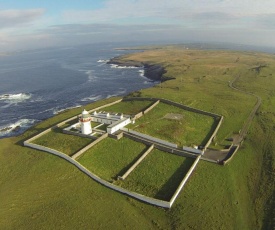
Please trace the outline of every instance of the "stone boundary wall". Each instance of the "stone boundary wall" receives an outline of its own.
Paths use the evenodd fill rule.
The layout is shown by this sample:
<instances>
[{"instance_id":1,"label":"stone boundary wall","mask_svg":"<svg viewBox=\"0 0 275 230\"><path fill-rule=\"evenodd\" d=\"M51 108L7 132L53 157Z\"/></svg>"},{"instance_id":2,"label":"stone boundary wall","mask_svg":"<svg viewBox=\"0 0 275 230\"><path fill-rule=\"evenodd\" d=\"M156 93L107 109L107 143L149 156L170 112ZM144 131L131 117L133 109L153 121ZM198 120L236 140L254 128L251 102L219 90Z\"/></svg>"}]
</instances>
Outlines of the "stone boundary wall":
<instances>
[{"instance_id":1,"label":"stone boundary wall","mask_svg":"<svg viewBox=\"0 0 275 230\"><path fill-rule=\"evenodd\" d=\"M145 196L128 190L113 184L104 180L92 173L78 162L74 159L63 153L53 149L39 145L31 143L30 142L51 131L55 127L59 127L67 123L67 122L77 118L78 116L73 117L65 120L47 129L35 136L25 141L24 140L24 145L35 149L47 152L60 157L66 160L71 163L75 166L81 171L93 179L101 184L114 190L130 196L147 203L161 207L167 208L171 208L172 205L186 182L195 168L201 156L199 156L175 149L158 143L153 146L161 150L182 156L189 157L197 158L182 181L174 194L169 202ZM143 143L152 145L153 143L137 136L135 136L126 132L127 133L122 133L121 137L124 135L130 138ZM78 152L78 153L91 147L90 145L94 145L102 139L106 138L108 135L107 133L102 136L92 143L88 145ZM88 111L90 113L99 109L113 105L122 101L122 99L107 104ZM165 103L170 101L165 99L143 98L134 98L131 100L135 100L139 99L144 100L158 101L159 100ZM173 105L187 109L183 105L176 103L172 102L172 106ZM193 112L200 111L196 109L191 108ZM208 115L212 113L202 111ZM212 114L212 116L221 117L218 115Z\"/></svg>"},{"instance_id":2,"label":"stone boundary wall","mask_svg":"<svg viewBox=\"0 0 275 230\"><path fill-rule=\"evenodd\" d=\"M213 138L215 137L222 123L224 117L221 115L216 114L202 110L190 107L182 104L165 99L161 98L128 98L123 100L130 101L134 100L143 101L157 101L161 102L178 107L183 109L189 111L213 117L215 119L220 119L213 133L209 139L207 143L204 148L206 149L211 143Z\"/></svg>"},{"instance_id":3,"label":"stone boundary wall","mask_svg":"<svg viewBox=\"0 0 275 230\"><path fill-rule=\"evenodd\" d=\"M210 159L203 157L201 159L208 162L217 164L217 161L215 160Z\"/></svg>"},{"instance_id":4,"label":"stone boundary wall","mask_svg":"<svg viewBox=\"0 0 275 230\"><path fill-rule=\"evenodd\" d=\"M113 102L106 104L90 110L88 112L90 113L103 108L106 107L116 104L122 101L122 99L118 99L120 100L117 100ZM77 115L73 117L72 117L61 122L56 125L58 127L59 127L65 124L70 121L78 118L78 115Z\"/></svg>"},{"instance_id":5,"label":"stone boundary wall","mask_svg":"<svg viewBox=\"0 0 275 230\"><path fill-rule=\"evenodd\" d=\"M211 143L213 139L216 135L223 121L224 117L222 116L220 116L220 118L219 122L210 138L209 139L204 148L207 149L205 148L209 148L208 147Z\"/></svg>"},{"instance_id":6,"label":"stone boundary wall","mask_svg":"<svg viewBox=\"0 0 275 230\"><path fill-rule=\"evenodd\" d=\"M143 114L145 114L152 110L155 106L159 104L160 101L158 100L149 107L143 111Z\"/></svg>"},{"instance_id":7,"label":"stone boundary wall","mask_svg":"<svg viewBox=\"0 0 275 230\"><path fill-rule=\"evenodd\" d=\"M160 150L166 152L181 156L186 157L196 158L198 156L197 154L193 154L189 152L184 151L177 149L172 148L167 146L162 145L158 143L155 143L146 139L144 139L138 136L136 136L127 132L124 132L124 136L135 141L140 142L146 145L150 145L154 144L154 146L155 148Z\"/></svg>"},{"instance_id":8,"label":"stone boundary wall","mask_svg":"<svg viewBox=\"0 0 275 230\"><path fill-rule=\"evenodd\" d=\"M78 118L78 115L77 115L75 116L74 116L63 121L62 121L59 123L55 125L54 125L38 134L27 140L27 142L30 142L36 139L49 132L54 128L59 127L65 124L70 121ZM119 100L109 103L99 107L93 109L88 111L89 113L105 107L112 106L110 105L116 104L122 101L122 99L119 99ZM25 140L24 144L26 142Z\"/></svg>"},{"instance_id":9,"label":"stone boundary wall","mask_svg":"<svg viewBox=\"0 0 275 230\"><path fill-rule=\"evenodd\" d=\"M120 140L123 136L124 133L122 132L118 134L117 135L108 133L108 137L118 140Z\"/></svg>"},{"instance_id":10,"label":"stone boundary wall","mask_svg":"<svg viewBox=\"0 0 275 230\"><path fill-rule=\"evenodd\" d=\"M224 165L230 162L238 150L240 146L241 145L236 145L238 146L234 146L236 147L234 151L228 159L222 162L223 164Z\"/></svg>"},{"instance_id":11,"label":"stone boundary wall","mask_svg":"<svg viewBox=\"0 0 275 230\"><path fill-rule=\"evenodd\" d=\"M72 156L72 159L76 159L77 158L89 149L98 143L102 140L106 138L107 136L108 138L108 134L106 133L104 134L100 137L91 143L86 146L82 149L80 150Z\"/></svg>"},{"instance_id":12,"label":"stone boundary wall","mask_svg":"<svg viewBox=\"0 0 275 230\"><path fill-rule=\"evenodd\" d=\"M178 147L177 144L171 143L167 141L162 140L158 138L153 137L149 135L143 134L133 130L125 128L121 128L124 132L128 132L137 136L141 137L141 138L150 140L154 142L160 143L160 144L174 148L177 148Z\"/></svg>"},{"instance_id":13,"label":"stone boundary wall","mask_svg":"<svg viewBox=\"0 0 275 230\"><path fill-rule=\"evenodd\" d=\"M139 118L143 116L143 112L140 112L133 117L134 120Z\"/></svg>"},{"instance_id":14,"label":"stone boundary wall","mask_svg":"<svg viewBox=\"0 0 275 230\"><path fill-rule=\"evenodd\" d=\"M128 172L125 172L123 176L120 177L119 175L118 179L125 180L128 175L138 166L141 162L154 148L154 144L152 144L139 159L126 171Z\"/></svg>"},{"instance_id":15,"label":"stone boundary wall","mask_svg":"<svg viewBox=\"0 0 275 230\"><path fill-rule=\"evenodd\" d=\"M171 105L184 109L188 111L199 113L203 115L207 115L213 117L221 117L221 115L216 114L202 110L190 107L173 101L167 99L159 98L145 98L139 97L141 98L130 98L124 99L122 100L131 101L135 100L142 101L159 101Z\"/></svg>"},{"instance_id":16,"label":"stone boundary wall","mask_svg":"<svg viewBox=\"0 0 275 230\"><path fill-rule=\"evenodd\" d=\"M171 206L170 202L153 198L142 195L128 190L113 184L104 180L92 173L90 171L75 160L63 153L46 147L30 143L26 141L25 140L24 145L32 148L50 153L60 157L66 160L71 163L75 166L81 171L96 181L105 186L114 190L130 196L150 204L165 208L171 208Z\"/></svg>"},{"instance_id":17,"label":"stone boundary wall","mask_svg":"<svg viewBox=\"0 0 275 230\"><path fill-rule=\"evenodd\" d=\"M196 159L194 163L193 163L191 167L181 182L176 191L170 200L170 205L172 206L174 202L184 186L187 181L191 175L198 163L201 157L201 155L198 155Z\"/></svg>"},{"instance_id":18,"label":"stone boundary wall","mask_svg":"<svg viewBox=\"0 0 275 230\"><path fill-rule=\"evenodd\" d=\"M27 140L27 142L29 142L33 141L42 136L51 131L52 131L52 127L49 128L38 134ZM25 140L24 144L26 142Z\"/></svg>"},{"instance_id":19,"label":"stone boundary wall","mask_svg":"<svg viewBox=\"0 0 275 230\"><path fill-rule=\"evenodd\" d=\"M90 135L88 135L84 134L71 131L65 129L64 128L62 132L65 134L73 135L82 137L87 138L93 139L94 140L99 139L97 137Z\"/></svg>"},{"instance_id":20,"label":"stone boundary wall","mask_svg":"<svg viewBox=\"0 0 275 230\"><path fill-rule=\"evenodd\" d=\"M191 147L183 146L183 150L197 154L203 154L204 152L204 151L197 149Z\"/></svg>"}]
</instances>

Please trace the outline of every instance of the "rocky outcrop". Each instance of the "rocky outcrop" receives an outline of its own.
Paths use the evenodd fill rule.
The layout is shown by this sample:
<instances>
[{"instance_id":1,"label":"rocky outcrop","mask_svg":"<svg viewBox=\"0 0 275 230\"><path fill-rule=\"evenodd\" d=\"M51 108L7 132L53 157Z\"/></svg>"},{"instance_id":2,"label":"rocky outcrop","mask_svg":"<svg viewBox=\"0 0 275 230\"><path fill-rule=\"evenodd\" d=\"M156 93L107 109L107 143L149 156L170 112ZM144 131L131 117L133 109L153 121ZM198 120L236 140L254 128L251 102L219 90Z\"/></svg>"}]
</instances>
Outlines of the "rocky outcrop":
<instances>
[{"instance_id":1,"label":"rocky outcrop","mask_svg":"<svg viewBox=\"0 0 275 230\"><path fill-rule=\"evenodd\" d=\"M143 67L143 63L141 62L136 61L132 60L124 60L120 58L122 57L116 57L112 58L109 62L108 60L107 64L112 64L122 66L131 67L129 66L139 67Z\"/></svg>"},{"instance_id":2,"label":"rocky outcrop","mask_svg":"<svg viewBox=\"0 0 275 230\"><path fill-rule=\"evenodd\" d=\"M144 76L154 81L164 81L163 74L167 73L166 72L166 71L161 65L151 64L146 64L146 63L142 66L144 66Z\"/></svg>"},{"instance_id":3,"label":"rocky outcrop","mask_svg":"<svg viewBox=\"0 0 275 230\"><path fill-rule=\"evenodd\" d=\"M140 62L133 60L124 60L120 58L122 57L114 57L116 58L112 58L107 64L114 64L116 65L130 67L130 66L139 67L143 67L144 69L144 76L153 81L165 81L171 79L173 78L171 78L162 76L166 73L166 71L161 65L155 64L150 64L145 62Z\"/></svg>"}]
</instances>

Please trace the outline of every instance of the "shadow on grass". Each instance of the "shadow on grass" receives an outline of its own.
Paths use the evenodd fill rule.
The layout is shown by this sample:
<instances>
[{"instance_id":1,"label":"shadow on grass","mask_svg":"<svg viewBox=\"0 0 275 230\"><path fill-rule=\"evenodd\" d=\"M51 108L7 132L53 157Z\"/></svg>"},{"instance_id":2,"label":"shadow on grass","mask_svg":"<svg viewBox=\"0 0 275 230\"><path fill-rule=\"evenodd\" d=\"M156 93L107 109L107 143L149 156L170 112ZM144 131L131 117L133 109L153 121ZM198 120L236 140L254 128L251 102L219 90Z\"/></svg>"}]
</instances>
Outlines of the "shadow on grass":
<instances>
[{"instance_id":1,"label":"shadow on grass","mask_svg":"<svg viewBox=\"0 0 275 230\"><path fill-rule=\"evenodd\" d=\"M132 165L146 152L150 146L146 146L141 153L136 156L129 164L122 169L113 177L111 178L113 179L117 179L118 176L123 176Z\"/></svg>"},{"instance_id":2,"label":"shadow on grass","mask_svg":"<svg viewBox=\"0 0 275 230\"><path fill-rule=\"evenodd\" d=\"M220 120L221 119L214 118L213 117L214 121L208 133L205 137L201 143L202 146L205 146L211 137L217 126Z\"/></svg>"},{"instance_id":3,"label":"shadow on grass","mask_svg":"<svg viewBox=\"0 0 275 230\"><path fill-rule=\"evenodd\" d=\"M155 195L154 198L163 200L168 201L171 199L179 185L191 167L195 160L196 159L190 158L186 158L186 159L183 163L168 180Z\"/></svg>"}]
</instances>

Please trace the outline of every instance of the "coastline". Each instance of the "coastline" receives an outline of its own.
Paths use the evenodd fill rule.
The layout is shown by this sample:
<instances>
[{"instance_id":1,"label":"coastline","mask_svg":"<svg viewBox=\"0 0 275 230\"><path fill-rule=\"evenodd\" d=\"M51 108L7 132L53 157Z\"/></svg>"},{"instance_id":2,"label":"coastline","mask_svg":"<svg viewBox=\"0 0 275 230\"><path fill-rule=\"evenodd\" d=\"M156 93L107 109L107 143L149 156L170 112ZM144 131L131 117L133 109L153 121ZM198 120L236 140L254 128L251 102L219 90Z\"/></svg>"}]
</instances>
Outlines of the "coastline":
<instances>
[{"instance_id":1,"label":"coastline","mask_svg":"<svg viewBox=\"0 0 275 230\"><path fill-rule=\"evenodd\" d=\"M120 66L133 67L139 67L139 68L143 67L144 69L144 76L149 79L153 81L159 81L161 82L169 80L175 78L168 77L163 75L167 72L164 67L158 64L151 64L144 62L135 61L131 60L123 60L123 56L119 56L111 59L106 63L108 64L112 64Z\"/></svg>"}]
</instances>

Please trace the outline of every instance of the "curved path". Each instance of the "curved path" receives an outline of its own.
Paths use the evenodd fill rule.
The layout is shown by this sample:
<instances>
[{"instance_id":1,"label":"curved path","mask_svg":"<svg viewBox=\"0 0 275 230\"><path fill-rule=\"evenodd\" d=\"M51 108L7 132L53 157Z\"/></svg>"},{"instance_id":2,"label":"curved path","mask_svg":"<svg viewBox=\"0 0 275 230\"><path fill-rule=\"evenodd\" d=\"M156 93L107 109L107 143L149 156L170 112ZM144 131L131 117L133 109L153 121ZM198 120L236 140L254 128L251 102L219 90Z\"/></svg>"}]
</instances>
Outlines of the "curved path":
<instances>
[{"instance_id":1,"label":"curved path","mask_svg":"<svg viewBox=\"0 0 275 230\"><path fill-rule=\"evenodd\" d=\"M251 95L257 98L257 102L256 103L252 109L241 130L239 134L234 136L233 139L232 146L228 151L208 149L206 150L204 155L201 159L215 163L219 163L220 162L224 164L225 163L232 158L235 153L238 149L238 147L244 139L255 115L262 102L262 101L261 97L250 92L245 91L234 86L234 83L240 78L240 74L239 76L235 77L233 81L229 82L228 86L233 89L245 94Z\"/></svg>"},{"instance_id":2,"label":"curved path","mask_svg":"<svg viewBox=\"0 0 275 230\"><path fill-rule=\"evenodd\" d=\"M229 87L233 89L241 92L245 94L251 95L257 98L257 101L255 105L251 111L249 115L249 116L245 122L245 123L242 128L240 134L235 137L233 141L233 145L239 145L244 139L252 122L253 118L254 118L256 113L262 102L262 101L261 97L250 92L245 91L234 86L234 84L240 77L240 75L233 80L234 81L229 82Z\"/></svg>"}]
</instances>

